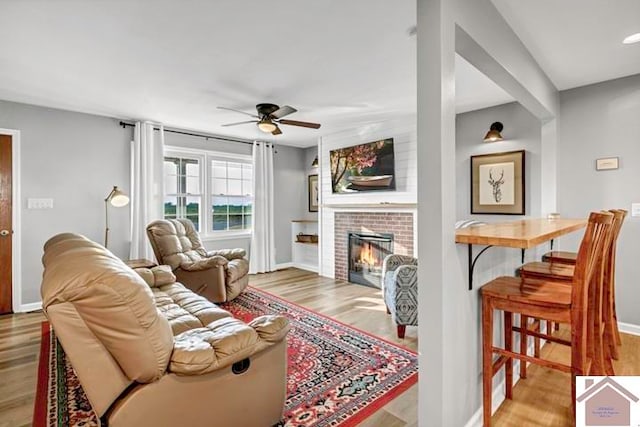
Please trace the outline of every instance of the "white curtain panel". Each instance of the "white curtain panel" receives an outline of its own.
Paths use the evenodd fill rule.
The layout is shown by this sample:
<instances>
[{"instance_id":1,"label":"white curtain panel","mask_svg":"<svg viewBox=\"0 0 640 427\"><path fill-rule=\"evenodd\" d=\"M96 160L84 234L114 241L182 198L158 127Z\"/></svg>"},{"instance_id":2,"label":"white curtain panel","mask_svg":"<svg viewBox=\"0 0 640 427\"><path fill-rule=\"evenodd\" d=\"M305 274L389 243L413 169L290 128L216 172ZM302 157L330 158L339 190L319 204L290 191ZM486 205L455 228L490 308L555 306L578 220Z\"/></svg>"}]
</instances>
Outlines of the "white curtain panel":
<instances>
[{"instance_id":1,"label":"white curtain panel","mask_svg":"<svg viewBox=\"0 0 640 427\"><path fill-rule=\"evenodd\" d=\"M274 191L273 168L273 144L262 142L254 142L253 149L253 168L254 178L253 189L254 201L252 221L252 234L250 252L250 267L249 272L252 274L269 272L275 270L275 247L274 224Z\"/></svg>"},{"instance_id":2,"label":"white curtain panel","mask_svg":"<svg viewBox=\"0 0 640 427\"><path fill-rule=\"evenodd\" d=\"M149 122L136 122L135 126L131 152L131 232L130 259L136 259L145 258L151 260L155 259L154 255L146 234L146 226L154 220L163 218L163 193L164 131L163 126ZM154 131L154 127L159 127L159 131Z\"/></svg>"}]
</instances>

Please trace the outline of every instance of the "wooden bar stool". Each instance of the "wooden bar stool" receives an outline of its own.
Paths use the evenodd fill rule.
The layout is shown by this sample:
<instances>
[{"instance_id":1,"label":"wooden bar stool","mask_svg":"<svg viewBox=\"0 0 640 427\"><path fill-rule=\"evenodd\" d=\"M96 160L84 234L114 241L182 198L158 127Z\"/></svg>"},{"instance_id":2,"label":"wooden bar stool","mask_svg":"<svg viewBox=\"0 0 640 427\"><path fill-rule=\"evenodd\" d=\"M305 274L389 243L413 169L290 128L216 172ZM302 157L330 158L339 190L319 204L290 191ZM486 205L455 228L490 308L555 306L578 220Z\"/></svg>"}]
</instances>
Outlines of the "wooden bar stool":
<instances>
[{"instance_id":1,"label":"wooden bar stool","mask_svg":"<svg viewBox=\"0 0 640 427\"><path fill-rule=\"evenodd\" d=\"M622 345L617 324L617 316L615 310L615 265L617 240L624 221L627 214L627 210L609 210L614 216L612 227L612 236L607 254L607 265L604 275L605 285L603 289L605 299L603 309L604 320L610 333L607 337L614 337L608 343L612 357L617 360L620 356L617 346ZM576 254L568 252L556 252L544 254L552 261L533 262L523 265L519 270L519 274L524 280L531 279L548 280L571 283L574 273ZM552 330L551 322L547 320L547 333ZM539 339L534 342L534 348L539 352ZM556 331L559 326L556 322ZM573 259L573 265L570 264ZM562 254L570 254L565 256Z\"/></svg>"},{"instance_id":2,"label":"wooden bar stool","mask_svg":"<svg viewBox=\"0 0 640 427\"><path fill-rule=\"evenodd\" d=\"M575 415L575 376L589 373L593 361L602 355L602 351L595 348L594 340L587 339L597 334L592 330L596 322L595 309L602 302L592 300L598 297L597 286L592 286L602 275L604 250L611 236L611 225L613 221L613 213L591 213L587 227L578 254L572 286L557 282L530 280L524 281L514 277L498 277L481 288L482 301L483 361L483 426L488 427L491 423L492 395L493 376L504 366L506 371L506 398L512 399L513 369L513 359L519 359L523 363L530 362L572 374L572 394L573 410ZM546 319L571 325L571 364L567 365L514 352L512 348L513 318L514 313L529 317ZM504 311L505 341L504 349L493 345L493 313L495 309ZM553 341L563 341L558 338L539 334L543 338ZM493 354L500 356L494 361ZM522 326L528 328L526 322Z\"/></svg>"},{"instance_id":3,"label":"wooden bar stool","mask_svg":"<svg viewBox=\"0 0 640 427\"><path fill-rule=\"evenodd\" d=\"M550 262L560 264L564 264L575 265L577 254L576 252L560 251L552 251L545 253L542 257L542 262Z\"/></svg>"}]
</instances>

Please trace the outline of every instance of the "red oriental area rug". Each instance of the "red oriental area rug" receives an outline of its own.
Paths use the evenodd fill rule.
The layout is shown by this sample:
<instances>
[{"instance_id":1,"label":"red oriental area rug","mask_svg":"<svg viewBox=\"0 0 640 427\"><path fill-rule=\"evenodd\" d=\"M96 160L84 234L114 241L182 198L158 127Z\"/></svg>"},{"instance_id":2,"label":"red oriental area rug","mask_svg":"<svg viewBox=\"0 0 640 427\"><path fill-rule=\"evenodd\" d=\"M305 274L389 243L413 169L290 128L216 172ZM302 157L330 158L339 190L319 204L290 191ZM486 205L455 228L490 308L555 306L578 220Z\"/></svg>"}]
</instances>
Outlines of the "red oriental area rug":
<instances>
[{"instance_id":1,"label":"red oriental area rug","mask_svg":"<svg viewBox=\"0 0 640 427\"><path fill-rule=\"evenodd\" d=\"M417 356L414 352L289 302L263 291L250 287L234 301L220 305L239 319L249 321L262 314L280 314L290 319L291 331L288 336L288 378L284 417L278 426L294 427L311 426L355 426L416 382L418 373ZM33 426L98 425L97 419L63 351L46 321L43 325L42 345Z\"/></svg>"}]
</instances>

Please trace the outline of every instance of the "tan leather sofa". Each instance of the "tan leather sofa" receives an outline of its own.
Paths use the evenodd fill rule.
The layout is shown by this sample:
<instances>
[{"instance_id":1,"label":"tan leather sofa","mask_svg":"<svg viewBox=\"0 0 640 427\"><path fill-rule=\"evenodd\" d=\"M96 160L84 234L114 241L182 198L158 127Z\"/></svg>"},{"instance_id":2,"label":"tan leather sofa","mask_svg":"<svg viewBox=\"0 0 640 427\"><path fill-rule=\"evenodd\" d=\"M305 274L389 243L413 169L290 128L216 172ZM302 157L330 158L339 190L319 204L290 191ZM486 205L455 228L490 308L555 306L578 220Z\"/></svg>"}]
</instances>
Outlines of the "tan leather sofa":
<instances>
[{"instance_id":1,"label":"tan leather sofa","mask_svg":"<svg viewBox=\"0 0 640 427\"><path fill-rule=\"evenodd\" d=\"M41 290L44 310L82 385L95 412L111 427L128 426L271 426L281 419L286 392L286 335L290 327L286 318L272 315L261 316L246 324L178 283L168 266L132 270L105 248L80 235L65 233L54 237L45 244L43 262L45 268Z\"/></svg>"},{"instance_id":2,"label":"tan leather sofa","mask_svg":"<svg viewBox=\"0 0 640 427\"><path fill-rule=\"evenodd\" d=\"M191 221L184 219L158 220L151 223L147 227L147 233L158 263L170 265L178 280L190 289L213 302L223 302L232 300L240 294L248 284L249 263L245 257L247 253L242 249L232 249L207 252L203 246L200 238Z\"/></svg>"}]
</instances>

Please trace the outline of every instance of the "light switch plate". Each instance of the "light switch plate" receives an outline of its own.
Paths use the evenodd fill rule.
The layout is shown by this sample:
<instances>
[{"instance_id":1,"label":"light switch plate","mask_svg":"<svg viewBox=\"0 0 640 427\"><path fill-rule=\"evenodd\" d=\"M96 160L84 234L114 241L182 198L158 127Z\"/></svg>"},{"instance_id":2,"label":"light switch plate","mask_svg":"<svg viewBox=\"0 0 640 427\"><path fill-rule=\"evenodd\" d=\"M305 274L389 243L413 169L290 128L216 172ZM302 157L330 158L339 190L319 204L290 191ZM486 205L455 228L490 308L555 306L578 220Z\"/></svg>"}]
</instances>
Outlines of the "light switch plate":
<instances>
[{"instance_id":1,"label":"light switch plate","mask_svg":"<svg viewBox=\"0 0 640 427\"><path fill-rule=\"evenodd\" d=\"M640 203L632 203L632 207L631 212L632 217L640 217Z\"/></svg>"},{"instance_id":2,"label":"light switch plate","mask_svg":"<svg viewBox=\"0 0 640 427\"><path fill-rule=\"evenodd\" d=\"M53 207L53 199L49 198L29 198L28 200L28 204L27 208L30 209L52 209Z\"/></svg>"}]
</instances>

